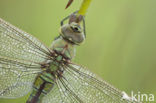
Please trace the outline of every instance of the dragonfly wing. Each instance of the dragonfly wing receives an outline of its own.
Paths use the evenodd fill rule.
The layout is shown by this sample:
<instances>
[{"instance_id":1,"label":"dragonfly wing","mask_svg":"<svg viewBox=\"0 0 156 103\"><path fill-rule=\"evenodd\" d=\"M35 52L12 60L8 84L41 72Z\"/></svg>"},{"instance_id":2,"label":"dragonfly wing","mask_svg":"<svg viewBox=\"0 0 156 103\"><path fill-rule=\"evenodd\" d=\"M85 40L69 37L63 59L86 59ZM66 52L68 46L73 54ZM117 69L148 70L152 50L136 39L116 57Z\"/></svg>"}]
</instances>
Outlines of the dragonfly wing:
<instances>
[{"instance_id":1,"label":"dragonfly wing","mask_svg":"<svg viewBox=\"0 0 156 103\"><path fill-rule=\"evenodd\" d=\"M46 95L45 96L44 98L43 96L42 103L54 103L52 102L59 103L64 103L66 102L62 102L66 99L62 97L64 96L60 93L62 93L62 91L60 91L60 87L59 87L56 85L54 85L54 86L50 92Z\"/></svg>"},{"instance_id":2,"label":"dragonfly wing","mask_svg":"<svg viewBox=\"0 0 156 103\"><path fill-rule=\"evenodd\" d=\"M63 76L57 79L56 82L57 91L54 92L52 88L51 92L48 95L43 98L43 103L52 103L56 98L57 100L58 101L54 103L138 103L134 101L132 102L129 97L129 99L125 98L123 98L123 93L109 84L104 81L86 69L82 68L82 67L75 64L70 64L65 67L64 68L63 66L64 70Z\"/></svg>"},{"instance_id":3,"label":"dragonfly wing","mask_svg":"<svg viewBox=\"0 0 156 103\"><path fill-rule=\"evenodd\" d=\"M0 18L0 98L13 98L20 97L26 94L31 90L32 86L32 84L37 73L41 72L40 65L40 63L46 60L49 56L50 52L48 48L37 39L35 38L31 35L27 33L26 33L12 25L5 21Z\"/></svg>"},{"instance_id":4,"label":"dragonfly wing","mask_svg":"<svg viewBox=\"0 0 156 103\"><path fill-rule=\"evenodd\" d=\"M0 98L15 98L20 97L25 95L31 90L33 82L36 76L40 71L41 73L40 65L32 62L21 60L15 60L0 56Z\"/></svg>"},{"instance_id":5,"label":"dragonfly wing","mask_svg":"<svg viewBox=\"0 0 156 103\"><path fill-rule=\"evenodd\" d=\"M31 35L27 33L26 33L12 25L5 21L0 18L0 56L8 57L11 58L29 60L37 62L41 62L45 60L45 58L47 58L49 54L49 49L37 39Z\"/></svg>"},{"instance_id":6,"label":"dragonfly wing","mask_svg":"<svg viewBox=\"0 0 156 103\"><path fill-rule=\"evenodd\" d=\"M56 81L55 85L54 86L50 92L46 95L45 96L44 98L43 96L42 103L53 103L55 100L55 103L83 103L79 101L82 101L77 97L75 98L73 93L71 93L70 89L65 88L68 86L66 86L62 83L61 79L58 78Z\"/></svg>"}]
</instances>

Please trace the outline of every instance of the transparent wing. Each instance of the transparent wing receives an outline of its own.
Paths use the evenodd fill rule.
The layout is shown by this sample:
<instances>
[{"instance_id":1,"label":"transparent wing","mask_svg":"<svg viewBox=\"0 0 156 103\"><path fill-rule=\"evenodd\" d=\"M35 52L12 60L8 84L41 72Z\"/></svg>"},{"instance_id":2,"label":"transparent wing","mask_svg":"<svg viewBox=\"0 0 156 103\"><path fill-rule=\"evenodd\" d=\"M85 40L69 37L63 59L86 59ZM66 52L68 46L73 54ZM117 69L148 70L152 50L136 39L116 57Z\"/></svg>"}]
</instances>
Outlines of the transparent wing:
<instances>
[{"instance_id":1,"label":"transparent wing","mask_svg":"<svg viewBox=\"0 0 156 103\"><path fill-rule=\"evenodd\" d=\"M45 61L46 58L48 58L50 53L48 48L44 45L38 40L29 34L24 32L10 24L0 18L0 98L13 98L20 97L26 94L31 90L32 84L37 73L41 72L40 65L41 62Z\"/></svg>"},{"instance_id":2,"label":"transparent wing","mask_svg":"<svg viewBox=\"0 0 156 103\"><path fill-rule=\"evenodd\" d=\"M100 79L92 73L85 69L84 69L80 66L73 64L71 64L64 67L64 71L62 77L58 77L56 81L56 85L54 90L52 89L50 93L46 96L44 97L42 102L45 103L52 103L54 100L55 102L56 103L138 103L134 101L131 101L129 97L128 98L124 98L124 94L120 91L104 81Z\"/></svg>"},{"instance_id":3,"label":"transparent wing","mask_svg":"<svg viewBox=\"0 0 156 103\"><path fill-rule=\"evenodd\" d=\"M0 98L15 98L20 97L25 95L31 90L33 82L37 74L37 73L41 72L40 65L32 62L21 60L15 60L0 56Z\"/></svg>"},{"instance_id":4,"label":"transparent wing","mask_svg":"<svg viewBox=\"0 0 156 103\"><path fill-rule=\"evenodd\" d=\"M50 94L49 92L46 96L45 94L45 97L43 97L42 103L54 103L52 102L57 103L65 103L63 102L65 98L64 99L61 93L63 92L60 92L60 87L57 86L59 85L54 85L54 86L50 92Z\"/></svg>"},{"instance_id":5,"label":"transparent wing","mask_svg":"<svg viewBox=\"0 0 156 103\"><path fill-rule=\"evenodd\" d=\"M45 58L47 58L49 54L49 49L38 40L31 35L27 33L26 33L10 24L0 18L0 56L2 56L12 58L20 59L29 60L37 62L41 62L45 60Z\"/></svg>"}]
</instances>

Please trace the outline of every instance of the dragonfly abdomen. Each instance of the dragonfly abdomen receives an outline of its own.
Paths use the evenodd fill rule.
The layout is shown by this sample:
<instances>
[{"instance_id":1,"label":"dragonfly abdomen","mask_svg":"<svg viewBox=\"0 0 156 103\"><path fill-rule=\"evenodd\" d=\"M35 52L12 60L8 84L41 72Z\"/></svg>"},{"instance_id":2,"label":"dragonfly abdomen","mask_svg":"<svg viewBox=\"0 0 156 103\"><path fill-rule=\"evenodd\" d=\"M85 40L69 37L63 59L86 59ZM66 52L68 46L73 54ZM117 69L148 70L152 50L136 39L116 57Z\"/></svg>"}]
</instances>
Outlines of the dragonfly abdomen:
<instances>
[{"instance_id":1,"label":"dragonfly abdomen","mask_svg":"<svg viewBox=\"0 0 156 103\"><path fill-rule=\"evenodd\" d=\"M26 103L41 103L42 98L50 92L54 85L54 83L53 79L52 79L48 77L46 77L48 76L43 74L45 73L41 74L40 74L37 76L33 85L33 89L31 94L28 99Z\"/></svg>"}]
</instances>

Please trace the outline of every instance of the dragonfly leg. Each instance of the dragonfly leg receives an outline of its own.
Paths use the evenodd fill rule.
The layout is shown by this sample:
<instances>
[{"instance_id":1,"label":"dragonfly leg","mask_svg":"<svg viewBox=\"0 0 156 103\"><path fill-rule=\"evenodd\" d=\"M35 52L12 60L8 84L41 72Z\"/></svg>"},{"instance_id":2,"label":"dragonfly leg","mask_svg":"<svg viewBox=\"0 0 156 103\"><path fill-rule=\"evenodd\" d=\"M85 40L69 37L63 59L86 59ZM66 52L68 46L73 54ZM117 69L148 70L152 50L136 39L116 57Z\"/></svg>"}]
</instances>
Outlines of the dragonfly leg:
<instances>
[{"instance_id":1,"label":"dragonfly leg","mask_svg":"<svg viewBox=\"0 0 156 103\"><path fill-rule=\"evenodd\" d=\"M85 37L86 39L86 32L85 21L85 17L83 15L83 28Z\"/></svg>"},{"instance_id":2,"label":"dragonfly leg","mask_svg":"<svg viewBox=\"0 0 156 103\"><path fill-rule=\"evenodd\" d=\"M65 21L70 18L70 16L73 14L75 14L79 11L75 11L75 12L68 16L64 18L61 22L61 26L63 26L64 22Z\"/></svg>"}]
</instances>

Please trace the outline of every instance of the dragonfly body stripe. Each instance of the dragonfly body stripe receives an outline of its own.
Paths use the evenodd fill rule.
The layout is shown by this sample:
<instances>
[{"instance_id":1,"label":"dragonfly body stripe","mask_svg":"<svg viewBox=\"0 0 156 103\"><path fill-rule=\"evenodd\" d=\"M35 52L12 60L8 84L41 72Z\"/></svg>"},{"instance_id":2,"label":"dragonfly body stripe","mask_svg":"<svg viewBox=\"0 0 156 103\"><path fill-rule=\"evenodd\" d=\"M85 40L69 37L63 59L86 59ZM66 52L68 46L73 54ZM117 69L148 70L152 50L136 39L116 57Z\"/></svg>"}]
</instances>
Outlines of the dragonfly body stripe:
<instances>
[{"instance_id":1,"label":"dragonfly body stripe","mask_svg":"<svg viewBox=\"0 0 156 103\"><path fill-rule=\"evenodd\" d=\"M54 84L54 82L51 82L51 84L48 80L48 83L44 78L43 80L43 75L42 74L38 76L37 77L33 85L33 89L31 94L28 100L27 99L27 103L40 103L42 99L46 94L50 92Z\"/></svg>"},{"instance_id":2,"label":"dragonfly body stripe","mask_svg":"<svg viewBox=\"0 0 156 103\"><path fill-rule=\"evenodd\" d=\"M26 103L41 103L41 101L40 100L43 99L41 97L43 97L42 95L45 95L45 94L43 94L43 90L45 88L46 82L44 82L43 84L40 84L40 88L36 91L36 89L33 89L32 93L33 92L33 94L30 95L29 99L27 101ZM34 95L33 95L34 94Z\"/></svg>"}]
</instances>

